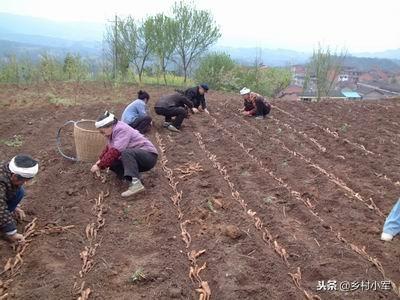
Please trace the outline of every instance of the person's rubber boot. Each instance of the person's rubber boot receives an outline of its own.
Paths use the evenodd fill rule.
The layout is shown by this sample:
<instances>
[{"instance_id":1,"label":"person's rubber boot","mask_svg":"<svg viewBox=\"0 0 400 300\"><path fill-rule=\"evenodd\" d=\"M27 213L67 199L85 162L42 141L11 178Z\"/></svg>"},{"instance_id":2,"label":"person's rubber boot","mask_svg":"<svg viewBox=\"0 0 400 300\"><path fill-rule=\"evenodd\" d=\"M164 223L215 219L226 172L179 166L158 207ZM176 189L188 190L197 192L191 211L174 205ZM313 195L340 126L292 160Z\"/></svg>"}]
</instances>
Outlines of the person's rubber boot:
<instances>
[{"instance_id":1,"label":"person's rubber boot","mask_svg":"<svg viewBox=\"0 0 400 300\"><path fill-rule=\"evenodd\" d=\"M125 192L121 193L121 196L124 197L129 197L144 191L145 189L143 185L140 180L136 179L133 179L129 186L129 187Z\"/></svg>"},{"instance_id":2,"label":"person's rubber boot","mask_svg":"<svg viewBox=\"0 0 400 300\"><path fill-rule=\"evenodd\" d=\"M381 236L381 240L386 241L392 241L393 237L393 235L386 233L382 232Z\"/></svg>"},{"instance_id":3,"label":"person's rubber boot","mask_svg":"<svg viewBox=\"0 0 400 300\"><path fill-rule=\"evenodd\" d=\"M172 124L169 122L164 122L163 125L164 128L168 128L169 124L170 125Z\"/></svg>"},{"instance_id":4,"label":"person's rubber boot","mask_svg":"<svg viewBox=\"0 0 400 300\"><path fill-rule=\"evenodd\" d=\"M175 127L176 126L170 125L166 128L169 130L173 132L180 132L180 130Z\"/></svg>"}]
</instances>

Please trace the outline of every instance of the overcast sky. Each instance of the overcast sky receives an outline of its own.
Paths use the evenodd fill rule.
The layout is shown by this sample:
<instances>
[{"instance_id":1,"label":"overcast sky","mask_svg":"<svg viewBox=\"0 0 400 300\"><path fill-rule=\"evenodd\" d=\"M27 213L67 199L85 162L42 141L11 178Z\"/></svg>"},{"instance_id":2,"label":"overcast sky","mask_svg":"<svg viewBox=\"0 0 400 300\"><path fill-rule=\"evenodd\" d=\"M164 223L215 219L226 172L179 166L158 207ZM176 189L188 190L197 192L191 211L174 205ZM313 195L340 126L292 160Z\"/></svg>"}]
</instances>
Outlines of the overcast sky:
<instances>
[{"instance_id":1,"label":"overcast sky","mask_svg":"<svg viewBox=\"0 0 400 300\"><path fill-rule=\"evenodd\" d=\"M254 47L286 48L303 51L310 51L319 43L339 49L345 48L352 52L377 51L400 48L400 27L399 23L400 5L400 0L368 0L364 1L348 0L329 1L325 0L260 0L232 1L204 0L193 1L197 8L208 10L212 13L223 35L219 45ZM102 23L111 18L114 14L125 15L129 14L137 18L141 18L160 12L169 13L174 0L110 0L106 1L92 0L0 0L0 12L4 12L39 17L61 21L86 21Z\"/></svg>"}]
</instances>

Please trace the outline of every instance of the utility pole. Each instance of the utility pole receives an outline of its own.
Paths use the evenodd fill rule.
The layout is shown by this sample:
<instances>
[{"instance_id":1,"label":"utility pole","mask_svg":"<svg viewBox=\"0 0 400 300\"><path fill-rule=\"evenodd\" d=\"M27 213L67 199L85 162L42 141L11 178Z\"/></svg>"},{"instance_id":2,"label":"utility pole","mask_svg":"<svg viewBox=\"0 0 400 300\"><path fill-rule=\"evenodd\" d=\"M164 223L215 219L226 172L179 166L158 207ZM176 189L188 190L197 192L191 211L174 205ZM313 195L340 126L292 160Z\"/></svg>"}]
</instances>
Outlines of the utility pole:
<instances>
[{"instance_id":1,"label":"utility pole","mask_svg":"<svg viewBox=\"0 0 400 300\"><path fill-rule=\"evenodd\" d=\"M118 78L117 77L117 71L118 55L117 50L118 40L118 31L117 27L118 23L118 18L116 14L115 16L114 33L114 68L114 79Z\"/></svg>"}]
</instances>

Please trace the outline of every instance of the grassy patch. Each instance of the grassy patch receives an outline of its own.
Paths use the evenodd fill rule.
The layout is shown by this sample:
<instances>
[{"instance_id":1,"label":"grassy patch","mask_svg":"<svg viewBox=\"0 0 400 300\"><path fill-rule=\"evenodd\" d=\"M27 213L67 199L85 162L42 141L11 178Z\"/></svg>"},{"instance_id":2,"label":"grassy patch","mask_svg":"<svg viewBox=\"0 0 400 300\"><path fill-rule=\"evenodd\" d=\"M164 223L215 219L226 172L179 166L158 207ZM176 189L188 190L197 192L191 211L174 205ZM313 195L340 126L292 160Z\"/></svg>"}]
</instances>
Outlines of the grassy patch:
<instances>
[{"instance_id":1,"label":"grassy patch","mask_svg":"<svg viewBox=\"0 0 400 300\"><path fill-rule=\"evenodd\" d=\"M195 85L194 81L188 78L186 83L184 83L184 77L182 76L177 76L170 74L166 74L167 85L170 86L185 87ZM158 77L156 76L152 76L144 75L142 78L142 84L149 85L165 85L164 80L162 76ZM134 79L136 79L137 83L138 81L138 77Z\"/></svg>"},{"instance_id":2,"label":"grassy patch","mask_svg":"<svg viewBox=\"0 0 400 300\"><path fill-rule=\"evenodd\" d=\"M345 123L340 127L340 131L342 132L346 132L348 128L349 128L352 126L346 123Z\"/></svg>"},{"instance_id":3,"label":"grassy patch","mask_svg":"<svg viewBox=\"0 0 400 300\"><path fill-rule=\"evenodd\" d=\"M130 276L129 281L130 283L134 283L134 284L144 280L145 278L146 280L146 276L142 268L139 268Z\"/></svg>"},{"instance_id":4,"label":"grassy patch","mask_svg":"<svg viewBox=\"0 0 400 300\"><path fill-rule=\"evenodd\" d=\"M1 144L2 143L10 147L12 147L16 148L21 147L23 143L22 136L20 135L14 135L11 139L7 140L1 140Z\"/></svg>"},{"instance_id":5,"label":"grassy patch","mask_svg":"<svg viewBox=\"0 0 400 300\"><path fill-rule=\"evenodd\" d=\"M51 93L48 93L47 95L47 99L49 103L56 105L66 106L64 107L66 107L75 105L75 101L71 99L58 97Z\"/></svg>"}]
</instances>

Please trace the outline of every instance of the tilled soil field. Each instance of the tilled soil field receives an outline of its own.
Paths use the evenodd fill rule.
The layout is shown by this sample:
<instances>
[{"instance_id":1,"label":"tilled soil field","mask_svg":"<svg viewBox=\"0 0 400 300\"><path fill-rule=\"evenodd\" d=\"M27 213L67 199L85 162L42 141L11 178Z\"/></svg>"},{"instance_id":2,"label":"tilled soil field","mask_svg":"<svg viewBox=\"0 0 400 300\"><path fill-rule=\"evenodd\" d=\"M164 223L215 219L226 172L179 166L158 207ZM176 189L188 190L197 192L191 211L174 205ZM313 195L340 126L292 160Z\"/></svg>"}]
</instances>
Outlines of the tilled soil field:
<instances>
[{"instance_id":1,"label":"tilled soil field","mask_svg":"<svg viewBox=\"0 0 400 300\"><path fill-rule=\"evenodd\" d=\"M60 157L55 146L56 130L68 120L94 119L106 109L115 111L119 115L136 93L136 87L125 86L116 88L93 84L78 87L60 84L52 87L18 88L7 86L0 88L1 117L0 160L6 160L18 153L29 153L40 161L40 174L26 187L27 195L22 204L28 219L19 223L20 232L25 230L29 243L14 250L5 240L0 240L0 263L4 268L0 278L0 299L151 299L398 299L400 294L400 239L386 244L379 239L384 219L400 194L400 158L398 148L400 141L400 101L303 103L272 101L272 112L266 120L256 120L240 116L241 98L234 94L210 92L207 97L211 115L195 115L186 120L181 133L175 135L161 127L163 119L151 111L156 126L148 136L160 151L158 165L151 171L143 174L146 193L127 201L119 195L128 186L108 172L101 181L90 174L90 163L75 163ZM66 153L75 155L71 128L65 128L63 140ZM150 105L163 94L173 92L172 88L147 87L151 96Z\"/></svg>"}]
</instances>

